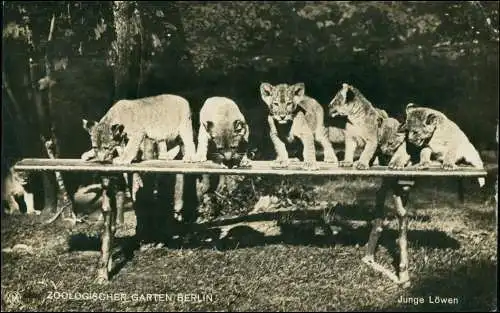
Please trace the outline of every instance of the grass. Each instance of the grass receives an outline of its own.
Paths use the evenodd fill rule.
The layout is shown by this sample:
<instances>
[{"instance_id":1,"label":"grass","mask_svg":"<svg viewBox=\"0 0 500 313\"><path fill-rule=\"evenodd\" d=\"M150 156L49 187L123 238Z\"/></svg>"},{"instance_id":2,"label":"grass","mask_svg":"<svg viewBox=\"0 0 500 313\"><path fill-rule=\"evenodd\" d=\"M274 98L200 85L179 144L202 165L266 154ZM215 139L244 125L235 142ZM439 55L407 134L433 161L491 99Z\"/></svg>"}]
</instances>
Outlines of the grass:
<instances>
[{"instance_id":1,"label":"grass","mask_svg":"<svg viewBox=\"0 0 500 313\"><path fill-rule=\"evenodd\" d=\"M409 250L412 287L400 290L387 279L361 262L370 228L343 229L336 235L321 230L321 223L313 227L283 225L279 221L294 219L293 215L300 213L283 208L276 212L264 212L227 221L221 228L239 225L229 232L225 240L216 243L194 238L187 242L177 241L165 248L142 251L134 248L131 244L135 229L135 217L132 211L126 212L126 225L118 230L115 260L119 267L111 282L105 285L97 285L94 281L99 253L99 224L78 224L72 230L59 223L43 227L39 220L47 217L11 216L2 219L2 249L24 243L29 249L2 252L2 311L102 310L107 311L243 311L247 310L280 311L380 311L473 311L496 310L497 236L497 215L491 188L481 193L474 181L466 181L466 203L459 203L454 181L447 179L435 179L431 181L418 181L410 197ZM294 184L315 185L316 202L326 202L344 215L368 221L376 189L381 181L374 179L312 179L296 180ZM396 254L397 221L392 220L383 235L376 256L376 261L393 270L393 261ZM55 295L64 296L63 291L74 297L85 293L125 294L120 301L55 299ZM458 304L430 304L428 296L458 298ZM416 305L398 303L399 297L424 297L425 303ZM135 297L149 294L166 294L172 298L142 299ZM321 215L321 211L310 210L310 220ZM392 208L388 196L387 207ZM14 291L20 297L11 297Z\"/></svg>"}]
</instances>

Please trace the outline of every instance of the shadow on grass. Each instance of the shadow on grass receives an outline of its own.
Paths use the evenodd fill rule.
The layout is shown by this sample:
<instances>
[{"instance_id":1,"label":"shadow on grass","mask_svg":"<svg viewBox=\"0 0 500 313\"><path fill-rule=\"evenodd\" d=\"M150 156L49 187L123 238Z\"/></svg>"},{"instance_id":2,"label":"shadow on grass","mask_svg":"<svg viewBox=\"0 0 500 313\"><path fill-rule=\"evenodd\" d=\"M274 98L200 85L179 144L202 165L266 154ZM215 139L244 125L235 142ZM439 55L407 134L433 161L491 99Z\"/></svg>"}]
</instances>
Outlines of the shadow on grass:
<instances>
[{"instance_id":1,"label":"shadow on grass","mask_svg":"<svg viewBox=\"0 0 500 313\"><path fill-rule=\"evenodd\" d=\"M482 312L497 311L496 281L497 273L497 266L494 261L484 260L478 261L471 261L459 267L453 268L441 268L434 271L433 275L420 280L415 280L415 286L406 291L402 297L423 298L425 302L417 305L411 304L397 304L382 309L382 311L401 311L438 312L477 311ZM449 298L456 302L451 304L437 303L437 296L441 299ZM370 310L370 308L364 308L360 310Z\"/></svg>"},{"instance_id":2,"label":"shadow on grass","mask_svg":"<svg viewBox=\"0 0 500 313\"><path fill-rule=\"evenodd\" d=\"M362 246L366 244L371 230L371 215L368 208L357 206L337 206L333 211L347 220L360 220L363 226L351 227L342 224L340 231L333 231L331 227L336 227L336 223L331 220L322 210L313 211L309 210L268 212L238 217L201 224L185 225L173 225L178 236L161 240L169 249L215 249L222 251L279 244L325 247L332 247L336 245L347 246ZM440 231L418 230L408 230L408 240L412 246L444 249L449 248L456 249L460 247L459 242ZM115 274L133 258L134 253L139 247L138 241L135 236L115 238L114 244L119 252L114 253L115 266L111 275ZM69 251L100 251L100 237L80 233L71 236L69 243ZM398 231L393 229L385 229L379 241L379 245L386 247L394 261L398 261L398 248L395 242L398 237ZM247 225L236 225L240 223L261 222L276 221L279 228L279 235L267 235ZM221 226L235 225L221 240ZM409 219L427 220L428 216L413 215Z\"/></svg>"},{"instance_id":3,"label":"shadow on grass","mask_svg":"<svg viewBox=\"0 0 500 313\"><path fill-rule=\"evenodd\" d=\"M286 211L262 213L222 220L195 226L189 240L173 240L169 242L169 247L174 249L187 248L206 248L211 249L215 248L220 251L279 244L298 245L324 247L332 247L336 245L347 246L362 246L366 244L371 230L371 222L364 220L367 216L367 209L356 206L352 208L343 207L349 214L341 216L347 220L359 220L363 226L351 226L343 224L340 229L336 228L337 223L332 221L320 211ZM411 245L418 247L423 246L431 248L446 249L446 248L457 249L461 246L458 241L450 237L445 232L426 230L408 230L408 239ZM385 229L379 241L379 245L385 246L396 260L398 248L396 242L398 231L393 229ZM266 221L276 221L279 228L279 235L268 235L248 225L235 225L239 223L263 222ZM234 225L223 238L219 239L221 232L220 226L227 226ZM421 216L415 215L410 219L428 220L429 216Z\"/></svg>"},{"instance_id":4,"label":"shadow on grass","mask_svg":"<svg viewBox=\"0 0 500 313\"><path fill-rule=\"evenodd\" d=\"M114 239L114 249L112 256L114 265L109 277L115 276L128 262L132 260L134 253L139 247L135 236L128 236L124 237L119 237ZM100 236L90 236L86 234L75 234L70 237L69 242L69 252L84 251L100 251L101 243Z\"/></svg>"},{"instance_id":5,"label":"shadow on grass","mask_svg":"<svg viewBox=\"0 0 500 313\"><path fill-rule=\"evenodd\" d=\"M291 224L278 222L280 229L280 235L271 236L267 236L249 226L238 226L230 230L227 236L218 242L217 249L226 250L276 244L301 245L323 247L332 247L336 245L347 246L362 246L366 244L372 227L343 228L335 235L329 225L318 222L313 222L295 223ZM445 248L457 249L460 247L459 242L440 231L409 230L408 233L408 239L411 245L417 247L425 246L430 248L447 249ZM378 243L385 247L396 256L397 250L396 240L398 237L398 231L391 229L385 229ZM317 235L318 227L324 234Z\"/></svg>"},{"instance_id":6,"label":"shadow on grass","mask_svg":"<svg viewBox=\"0 0 500 313\"><path fill-rule=\"evenodd\" d=\"M496 223L498 211L496 209L489 211L469 210L466 214L470 220L472 225L477 228L482 229L491 230L495 231L496 229Z\"/></svg>"}]
</instances>

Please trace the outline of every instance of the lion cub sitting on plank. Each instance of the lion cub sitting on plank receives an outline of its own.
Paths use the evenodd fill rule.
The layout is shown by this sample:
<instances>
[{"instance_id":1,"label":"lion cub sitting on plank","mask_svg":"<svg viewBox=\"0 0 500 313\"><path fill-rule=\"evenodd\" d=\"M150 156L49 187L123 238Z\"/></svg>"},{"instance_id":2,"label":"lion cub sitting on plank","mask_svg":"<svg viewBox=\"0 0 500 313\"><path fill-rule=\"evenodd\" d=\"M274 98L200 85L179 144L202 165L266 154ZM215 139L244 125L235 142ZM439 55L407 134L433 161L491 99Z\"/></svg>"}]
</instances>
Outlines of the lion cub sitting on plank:
<instances>
[{"instance_id":1,"label":"lion cub sitting on plank","mask_svg":"<svg viewBox=\"0 0 500 313\"><path fill-rule=\"evenodd\" d=\"M464 161L476 168L483 169L484 165L478 152L461 129L457 125L441 112L430 108L417 106L412 103L408 103L406 110L406 119L405 124L401 125L400 130L407 132L407 137L409 142L417 146L422 148L420 155L420 162L416 165L423 170L430 166L431 157L435 157L438 161L442 162L443 169L451 170L456 168L457 162ZM477 178L481 188L485 183L485 178Z\"/></svg>"},{"instance_id":2,"label":"lion cub sitting on plank","mask_svg":"<svg viewBox=\"0 0 500 313\"><path fill-rule=\"evenodd\" d=\"M358 89L344 82L341 88L329 104L329 113L332 118L338 115L348 117L348 122L345 128L345 155L344 160L339 163L344 167L349 167L353 166L357 169L367 169L374 158L378 145L378 141L377 134L383 120L388 118L387 113L383 110L375 108L363 95ZM354 153L357 146L361 143L364 147L358 161L354 164Z\"/></svg>"},{"instance_id":3,"label":"lion cub sitting on plank","mask_svg":"<svg viewBox=\"0 0 500 313\"><path fill-rule=\"evenodd\" d=\"M329 113L331 117L340 116L345 116L349 119L346 124L344 133L345 147L345 155L344 160L340 162L341 166L348 167L353 166L358 169L367 169L373 162L376 157L378 157L381 165L387 165L391 168L402 168L408 165L410 161L410 155L406 152L405 133L398 130L400 124L396 119L390 118L386 112L373 106L363 95L358 89L348 84L343 83L341 88L329 104ZM356 149L361 147L363 148L358 161L354 164L354 153ZM386 160L388 157L390 161Z\"/></svg>"}]
</instances>

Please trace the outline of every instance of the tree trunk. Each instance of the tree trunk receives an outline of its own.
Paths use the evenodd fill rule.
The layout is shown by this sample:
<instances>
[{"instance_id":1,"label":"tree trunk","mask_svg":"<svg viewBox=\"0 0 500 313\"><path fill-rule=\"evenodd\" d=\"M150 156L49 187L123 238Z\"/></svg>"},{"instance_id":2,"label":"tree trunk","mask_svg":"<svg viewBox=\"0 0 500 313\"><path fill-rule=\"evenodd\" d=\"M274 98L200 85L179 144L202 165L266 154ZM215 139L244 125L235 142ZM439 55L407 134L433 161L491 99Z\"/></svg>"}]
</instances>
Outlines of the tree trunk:
<instances>
[{"instance_id":1,"label":"tree trunk","mask_svg":"<svg viewBox=\"0 0 500 313\"><path fill-rule=\"evenodd\" d=\"M114 98L115 102L121 99L136 97L135 96L137 89L132 77L130 70L133 61L132 58L132 53L135 48L131 39L133 36L132 31L134 10L136 7L136 1L113 1L113 9L115 32L116 38L112 45L114 60L113 59L114 69L114 77L115 91Z\"/></svg>"},{"instance_id":2,"label":"tree trunk","mask_svg":"<svg viewBox=\"0 0 500 313\"><path fill-rule=\"evenodd\" d=\"M3 89L7 95L10 101L11 105L6 104L6 108L10 112L11 117L15 122L18 127L14 133L16 140L18 144L18 148L22 150L20 152L22 156L32 155L29 146L21 143L25 143L29 142L27 131L29 129L29 125L27 120L24 115L21 106L10 87L5 71L2 71L2 77ZM11 112L11 107L13 108L13 112Z\"/></svg>"},{"instance_id":3,"label":"tree trunk","mask_svg":"<svg viewBox=\"0 0 500 313\"><path fill-rule=\"evenodd\" d=\"M37 74L36 65L30 58L30 63L29 65L32 90L37 114L38 130L40 135L49 138L50 123L47 118L46 108L43 105L42 95L38 89L38 81L36 78L40 76ZM42 173L42 180L44 199L44 209L47 209L52 212L55 212L57 204L56 193L56 185L53 176L48 173ZM33 140L39 147L40 155L46 155L45 147L43 147L40 140Z\"/></svg>"},{"instance_id":4,"label":"tree trunk","mask_svg":"<svg viewBox=\"0 0 500 313\"><path fill-rule=\"evenodd\" d=\"M136 96L139 98L144 96L143 91L143 87L147 70L146 61L148 54L148 48L146 39L146 35L143 23L142 22L141 12L136 8L134 15L135 22L137 26L138 38L139 46L137 50L139 71L138 75Z\"/></svg>"}]
</instances>

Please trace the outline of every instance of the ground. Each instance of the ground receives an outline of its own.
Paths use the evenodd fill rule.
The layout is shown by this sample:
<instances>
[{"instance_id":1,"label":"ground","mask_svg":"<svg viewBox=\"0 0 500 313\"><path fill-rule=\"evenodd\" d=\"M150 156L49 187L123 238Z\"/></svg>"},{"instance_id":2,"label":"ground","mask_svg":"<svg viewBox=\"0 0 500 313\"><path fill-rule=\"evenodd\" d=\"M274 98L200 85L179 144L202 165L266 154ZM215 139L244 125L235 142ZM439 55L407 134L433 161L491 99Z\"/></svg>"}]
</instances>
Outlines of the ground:
<instances>
[{"instance_id":1,"label":"ground","mask_svg":"<svg viewBox=\"0 0 500 313\"><path fill-rule=\"evenodd\" d=\"M79 224L71 230L59 221L44 227L40 222L44 217L19 215L2 218L2 257L2 311L20 310L39 311L69 310L104 311L198 310L219 311L271 310L318 311L356 310L413 311L496 311L497 235L497 213L491 185L481 192L475 179L465 180L466 195L464 204L458 200L456 179L420 179L410 195L409 249L411 286L407 289L398 288L388 279L361 262L369 232L369 225L351 229L343 227L335 234L321 224L325 209L359 220L369 220L379 179L360 178L324 179L314 178L304 182L315 186L319 203L327 204L320 209L307 211L282 208L274 212L258 212L220 223L226 238L217 243L193 239L174 242L167 247L142 251L131 244L135 228L135 214L131 211L126 212L126 225L118 230L117 235L114 276L108 284L98 285L94 281L99 253L99 225L94 222ZM376 256L377 261L394 271L393 257L397 254L396 236L397 221L392 219L382 238ZM88 293L106 294L123 293L123 299L85 300L67 299L88 295ZM456 298L456 304L432 304L428 297ZM424 304L398 303L400 297L423 298ZM143 299L147 294L166 294L172 298ZM386 204L389 211L392 206L389 196ZM302 180L294 180L294 184L301 184Z\"/></svg>"}]
</instances>

